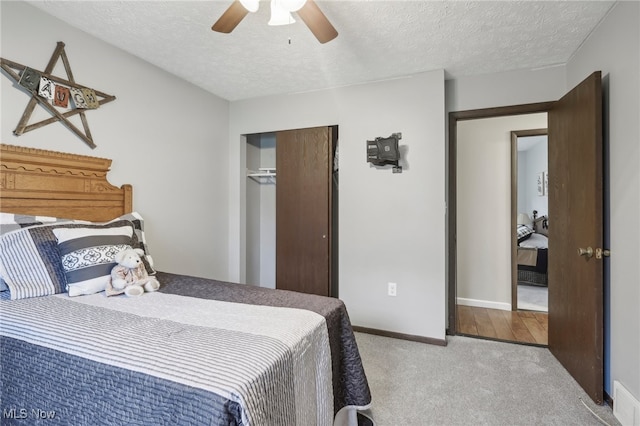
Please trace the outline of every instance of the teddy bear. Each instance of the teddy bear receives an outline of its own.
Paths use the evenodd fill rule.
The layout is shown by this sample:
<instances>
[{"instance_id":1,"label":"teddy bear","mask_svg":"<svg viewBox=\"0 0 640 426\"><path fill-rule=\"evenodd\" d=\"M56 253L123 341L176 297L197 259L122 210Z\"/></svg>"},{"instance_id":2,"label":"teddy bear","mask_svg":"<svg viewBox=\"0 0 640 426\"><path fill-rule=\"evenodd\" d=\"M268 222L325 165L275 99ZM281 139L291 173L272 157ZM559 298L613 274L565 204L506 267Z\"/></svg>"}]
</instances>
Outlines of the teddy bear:
<instances>
[{"instance_id":1,"label":"teddy bear","mask_svg":"<svg viewBox=\"0 0 640 426\"><path fill-rule=\"evenodd\" d=\"M107 296L115 295L124 293L128 296L141 296L145 291L150 292L158 290L160 285L155 277L149 276L141 259L144 254L144 250L137 248L135 249L129 248L119 252L115 255L114 259L118 264L111 269L111 279L106 289Z\"/></svg>"}]
</instances>

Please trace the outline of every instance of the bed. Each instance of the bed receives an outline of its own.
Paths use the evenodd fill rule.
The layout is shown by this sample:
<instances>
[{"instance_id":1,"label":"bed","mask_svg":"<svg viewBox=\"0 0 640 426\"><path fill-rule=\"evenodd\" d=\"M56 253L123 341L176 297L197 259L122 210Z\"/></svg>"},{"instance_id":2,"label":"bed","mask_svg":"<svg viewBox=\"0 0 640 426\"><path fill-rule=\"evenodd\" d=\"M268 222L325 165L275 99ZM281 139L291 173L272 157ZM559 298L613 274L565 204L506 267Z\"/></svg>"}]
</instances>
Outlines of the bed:
<instances>
[{"instance_id":1,"label":"bed","mask_svg":"<svg viewBox=\"0 0 640 426\"><path fill-rule=\"evenodd\" d=\"M517 230L517 243L518 241L517 254L518 284L544 286L548 286L548 237L547 233L548 227L548 221L546 216L537 217L534 210L534 218L532 226L522 225L518 225Z\"/></svg>"},{"instance_id":2,"label":"bed","mask_svg":"<svg viewBox=\"0 0 640 426\"><path fill-rule=\"evenodd\" d=\"M21 420L51 424L228 425L313 425L372 424L370 391L346 308L339 299L217 281L156 270L144 233L144 218L132 210L132 186L115 187L106 180L111 160L1 144L0 180L2 218L0 244L0 395L3 423ZM108 297L100 289L108 275L109 255L121 245L142 249L145 269L162 283L159 291L136 297Z\"/></svg>"}]
</instances>

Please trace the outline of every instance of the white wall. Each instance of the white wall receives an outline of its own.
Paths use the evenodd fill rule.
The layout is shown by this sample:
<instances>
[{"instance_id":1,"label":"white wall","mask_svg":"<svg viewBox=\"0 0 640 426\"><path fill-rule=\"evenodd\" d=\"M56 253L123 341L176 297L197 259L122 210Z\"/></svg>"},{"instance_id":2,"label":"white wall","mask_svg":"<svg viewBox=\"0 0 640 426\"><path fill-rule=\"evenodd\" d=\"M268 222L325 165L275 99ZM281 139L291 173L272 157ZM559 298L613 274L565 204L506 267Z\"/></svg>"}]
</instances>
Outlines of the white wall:
<instances>
[{"instance_id":1,"label":"white wall","mask_svg":"<svg viewBox=\"0 0 640 426\"><path fill-rule=\"evenodd\" d=\"M519 151L517 157L518 164L517 173L518 190L517 193L517 213L527 213L529 210L527 203L526 189L525 185L526 179L525 167L522 166L526 163L526 151Z\"/></svg>"},{"instance_id":2,"label":"white wall","mask_svg":"<svg viewBox=\"0 0 640 426\"><path fill-rule=\"evenodd\" d=\"M605 142L609 149L609 197L610 247L612 254L610 261L610 284L607 290L610 308L607 317L609 333L605 347L605 361L611 366L605 377L605 387L611 395L613 379L619 381L640 401L640 180L640 4L636 2L618 2L607 17L582 46L567 65L567 87L573 87L594 71L602 70L605 108L604 126Z\"/></svg>"},{"instance_id":3,"label":"white wall","mask_svg":"<svg viewBox=\"0 0 640 426\"><path fill-rule=\"evenodd\" d=\"M5 73L0 77L1 101L1 139L3 143L114 159L109 181L117 186L130 182L134 188L134 208L145 217L149 247L159 270L226 279L228 268L227 244L228 122L228 103L149 64L72 27L23 2L9 2L1 1L1 57L41 70L45 68L59 40L63 42L76 82L116 96L116 100L86 114L96 148L92 151L80 138L58 122L16 137L12 133L19 121L29 100L29 95L14 85ZM41 107L37 107L30 123L48 117ZM65 78L64 68L60 60L53 74Z\"/></svg>"},{"instance_id":4,"label":"white wall","mask_svg":"<svg viewBox=\"0 0 640 426\"><path fill-rule=\"evenodd\" d=\"M538 217L548 214L548 194L545 192L542 196L538 194L537 183L538 175L542 172L547 172L548 166L548 156L547 139L546 136L541 138L542 140L523 153L521 162L519 156L518 169L519 175L522 168L523 174L519 177L518 186L524 190L524 209L517 212L526 212L533 219L532 213L535 209L538 213Z\"/></svg>"},{"instance_id":5,"label":"white wall","mask_svg":"<svg viewBox=\"0 0 640 426\"><path fill-rule=\"evenodd\" d=\"M497 309L511 310L511 131L547 128L547 113L523 115L459 121L457 129L457 295L459 304Z\"/></svg>"},{"instance_id":6,"label":"white wall","mask_svg":"<svg viewBox=\"0 0 640 426\"><path fill-rule=\"evenodd\" d=\"M303 94L278 96L235 102L231 106L229 150L230 154L229 249L230 255L229 276L241 280L243 264L244 213L243 208L244 177L242 143L244 134L339 124L340 162L339 216L340 227L339 248L340 296L347 306L353 325L444 340L445 328L445 261L444 192L445 188L444 147L444 72L440 70L400 79ZM366 164L366 140L402 131L401 145L408 147L404 173L393 175L390 168L379 170ZM390 280L398 284L398 296L387 297L387 284Z\"/></svg>"},{"instance_id":7,"label":"white wall","mask_svg":"<svg viewBox=\"0 0 640 426\"><path fill-rule=\"evenodd\" d=\"M447 103L446 108L447 112L454 111L459 111L551 101L559 99L564 93L564 67L558 66L539 70L521 70L498 73L464 77L446 81L446 97Z\"/></svg>"}]
</instances>

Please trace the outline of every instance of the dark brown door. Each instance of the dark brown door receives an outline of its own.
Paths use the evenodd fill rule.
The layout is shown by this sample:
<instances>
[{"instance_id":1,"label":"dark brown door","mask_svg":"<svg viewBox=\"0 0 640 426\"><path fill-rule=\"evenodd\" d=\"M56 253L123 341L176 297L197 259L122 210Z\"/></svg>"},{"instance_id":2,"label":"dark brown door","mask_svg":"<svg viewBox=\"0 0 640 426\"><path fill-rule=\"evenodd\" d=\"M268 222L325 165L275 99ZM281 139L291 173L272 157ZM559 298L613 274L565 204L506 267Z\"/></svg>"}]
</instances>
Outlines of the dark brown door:
<instances>
[{"instance_id":1,"label":"dark brown door","mask_svg":"<svg viewBox=\"0 0 640 426\"><path fill-rule=\"evenodd\" d=\"M595 72L556 103L549 113L548 119L549 141L548 145L549 159L549 326L548 337L550 350L595 402L602 403L603 399L603 260L596 258L595 250L603 245L602 107L601 72ZM584 249L581 256L578 249ZM589 247L594 252L590 255Z\"/></svg>"},{"instance_id":2,"label":"dark brown door","mask_svg":"<svg viewBox=\"0 0 640 426\"><path fill-rule=\"evenodd\" d=\"M276 288L328 296L330 287L330 244L331 230L330 212L331 184L331 128L327 127L283 131L276 134L276 165L277 173L276 196Z\"/></svg>"}]
</instances>

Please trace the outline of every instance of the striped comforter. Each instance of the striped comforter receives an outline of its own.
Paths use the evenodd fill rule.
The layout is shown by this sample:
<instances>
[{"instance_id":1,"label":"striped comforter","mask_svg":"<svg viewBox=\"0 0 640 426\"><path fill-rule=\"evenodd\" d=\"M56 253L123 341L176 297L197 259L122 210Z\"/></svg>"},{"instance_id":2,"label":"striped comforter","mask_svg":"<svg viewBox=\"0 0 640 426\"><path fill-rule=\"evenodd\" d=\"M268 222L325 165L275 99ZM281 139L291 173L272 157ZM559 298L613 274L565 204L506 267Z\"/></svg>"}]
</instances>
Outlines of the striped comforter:
<instances>
[{"instance_id":1,"label":"striped comforter","mask_svg":"<svg viewBox=\"0 0 640 426\"><path fill-rule=\"evenodd\" d=\"M331 425L336 411L348 407L366 407L370 402L369 390L344 307L339 300L219 282L197 278L159 273L158 278L163 285L162 292L146 294L139 298L107 297L102 294L72 298L60 295L0 302L0 324L2 367L1 399L3 420L25 417L38 422L40 413L55 414L46 424L176 424Z\"/></svg>"}]
</instances>

